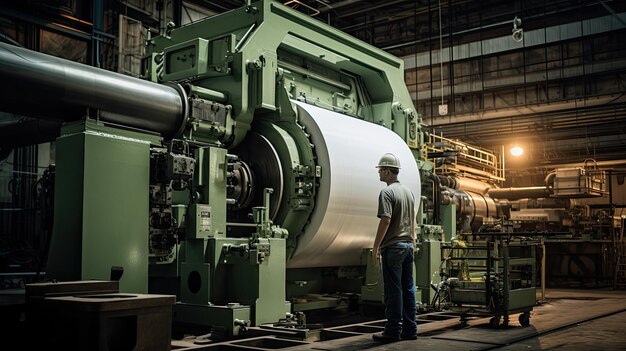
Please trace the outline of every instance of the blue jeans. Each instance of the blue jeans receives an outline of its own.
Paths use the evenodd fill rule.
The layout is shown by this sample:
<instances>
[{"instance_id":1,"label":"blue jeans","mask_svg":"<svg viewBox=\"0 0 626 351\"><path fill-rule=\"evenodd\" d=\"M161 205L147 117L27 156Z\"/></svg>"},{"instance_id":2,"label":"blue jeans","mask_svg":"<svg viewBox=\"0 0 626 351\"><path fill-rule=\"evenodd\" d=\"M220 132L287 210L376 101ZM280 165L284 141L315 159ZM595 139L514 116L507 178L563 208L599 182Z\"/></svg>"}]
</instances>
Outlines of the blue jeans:
<instances>
[{"instance_id":1,"label":"blue jeans","mask_svg":"<svg viewBox=\"0 0 626 351\"><path fill-rule=\"evenodd\" d=\"M394 337L399 336L414 336L417 332L417 326L415 321L416 313L416 307L415 286L413 277L414 255L413 244L410 242L399 242L386 247L381 250L382 262L382 268L384 283L384 293L385 313L387 321L383 334Z\"/></svg>"}]
</instances>

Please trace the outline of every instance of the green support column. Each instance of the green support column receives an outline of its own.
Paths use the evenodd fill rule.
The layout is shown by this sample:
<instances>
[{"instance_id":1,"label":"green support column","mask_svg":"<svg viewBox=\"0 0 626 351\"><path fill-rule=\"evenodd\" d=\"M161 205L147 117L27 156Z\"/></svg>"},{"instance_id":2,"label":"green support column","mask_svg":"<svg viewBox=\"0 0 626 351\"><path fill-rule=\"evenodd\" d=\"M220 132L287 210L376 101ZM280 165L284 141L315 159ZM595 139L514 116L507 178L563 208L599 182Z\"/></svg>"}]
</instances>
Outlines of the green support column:
<instances>
[{"instance_id":1,"label":"green support column","mask_svg":"<svg viewBox=\"0 0 626 351\"><path fill-rule=\"evenodd\" d=\"M56 172L54 225L47 269L48 278L65 281L76 280L109 280L112 266L123 267L124 272L120 282L120 292L146 293L148 286L148 227L150 143L159 141L157 136L126 131L104 126L90 119L65 125L56 143Z\"/></svg>"},{"instance_id":2,"label":"green support column","mask_svg":"<svg viewBox=\"0 0 626 351\"><path fill-rule=\"evenodd\" d=\"M194 180L199 196L199 203L190 204L185 220L186 230L186 236L181 249L181 301L185 303L202 304L215 303L216 296L212 289L224 289L211 283L215 277L222 246L222 242L226 235L226 154L227 150L215 147L206 147L197 150Z\"/></svg>"},{"instance_id":3,"label":"green support column","mask_svg":"<svg viewBox=\"0 0 626 351\"><path fill-rule=\"evenodd\" d=\"M254 307L254 325L276 322L285 317L287 312L290 312L290 304L286 303L285 292L286 276L285 239L270 238L268 239L259 239L258 247L263 249L251 249L248 262L232 265L231 270L232 276L227 279L232 297L243 304L249 304ZM259 262L259 253L266 249L270 253Z\"/></svg>"},{"instance_id":4,"label":"green support column","mask_svg":"<svg viewBox=\"0 0 626 351\"><path fill-rule=\"evenodd\" d=\"M442 213L441 215L442 223L444 234L444 242L451 242L451 240L456 234L456 204L450 204L448 205L444 205L440 207Z\"/></svg>"},{"instance_id":5,"label":"green support column","mask_svg":"<svg viewBox=\"0 0 626 351\"><path fill-rule=\"evenodd\" d=\"M416 281L418 290L421 294L421 300L422 304L430 304L435 291L431 288L431 283L436 284L440 282L439 270L441 263L441 236L442 232L440 226L430 225L424 225L420 227L420 234L421 238L419 254L416 257Z\"/></svg>"}]
</instances>

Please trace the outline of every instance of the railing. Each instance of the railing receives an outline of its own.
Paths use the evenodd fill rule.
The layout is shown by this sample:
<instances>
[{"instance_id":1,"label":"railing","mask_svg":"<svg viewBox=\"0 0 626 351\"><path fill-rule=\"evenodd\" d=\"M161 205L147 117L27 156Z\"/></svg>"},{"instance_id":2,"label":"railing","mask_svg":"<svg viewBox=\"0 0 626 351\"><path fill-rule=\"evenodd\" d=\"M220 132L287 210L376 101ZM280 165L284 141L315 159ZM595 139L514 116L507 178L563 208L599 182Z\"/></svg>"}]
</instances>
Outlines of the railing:
<instances>
[{"instance_id":1,"label":"railing","mask_svg":"<svg viewBox=\"0 0 626 351\"><path fill-rule=\"evenodd\" d=\"M446 138L440 135L433 134L429 134L428 147L427 145L428 158L432 160L439 159L444 160L444 162L433 162L436 166L435 173L442 175L465 175L469 174L484 179L499 182L503 182L505 178L503 152L498 156L492 151L473 146L456 140Z\"/></svg>"}]
</instances>

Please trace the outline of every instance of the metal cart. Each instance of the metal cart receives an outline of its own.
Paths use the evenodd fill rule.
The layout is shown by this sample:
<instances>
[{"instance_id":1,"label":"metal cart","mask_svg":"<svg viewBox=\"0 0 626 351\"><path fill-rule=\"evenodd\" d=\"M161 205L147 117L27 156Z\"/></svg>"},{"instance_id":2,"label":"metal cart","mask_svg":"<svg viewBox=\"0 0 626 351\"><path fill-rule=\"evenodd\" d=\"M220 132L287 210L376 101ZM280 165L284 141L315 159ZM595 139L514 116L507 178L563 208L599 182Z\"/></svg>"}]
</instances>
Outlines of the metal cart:
<instances>
[{"instance_id":1,"label":"metal cart","mask_svg":"<svg viewBox=\"0 0 626 351\"><path fill-rule=\"evenodd\" d=\"M535 254L539 241L513 233L490 232L473 234L473 238L478 240L453 242L450 247L445 248L447 255L440 273L443 282L433 286L436 292L431 305L436 310L447 309L460 315L462 323L466 323L470 316L491 316L490 325L495 328L501 325L508 326L510 315L519 313L519 323L523 326L530 326L530 313L536 304L536 259Z\"/></svg>"}]
</instances>

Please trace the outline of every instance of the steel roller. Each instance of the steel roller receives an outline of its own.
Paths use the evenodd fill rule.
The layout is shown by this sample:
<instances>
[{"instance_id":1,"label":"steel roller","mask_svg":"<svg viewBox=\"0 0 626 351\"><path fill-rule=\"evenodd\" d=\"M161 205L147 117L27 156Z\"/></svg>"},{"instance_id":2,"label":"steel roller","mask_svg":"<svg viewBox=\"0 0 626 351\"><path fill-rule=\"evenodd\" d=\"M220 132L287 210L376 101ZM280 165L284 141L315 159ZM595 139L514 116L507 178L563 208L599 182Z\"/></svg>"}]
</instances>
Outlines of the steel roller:
<instances>
[{"instance_id":1,"label":"steel roller","mask_svg":"<svg viewBox=\"0 0 626 351\"><path fill-rule=\"evenodd\" d=\"M0 103L3 111L29 116L66 122L80 119L86 116L89 109L99 110L97 117L105 121L131 127L160 133L167 137L173 137L180 130L185 118L186 102L182 88L155 83L112 72L0 42L0 78L3 82L0 89Z\"/></svg>"}]
</instances>

